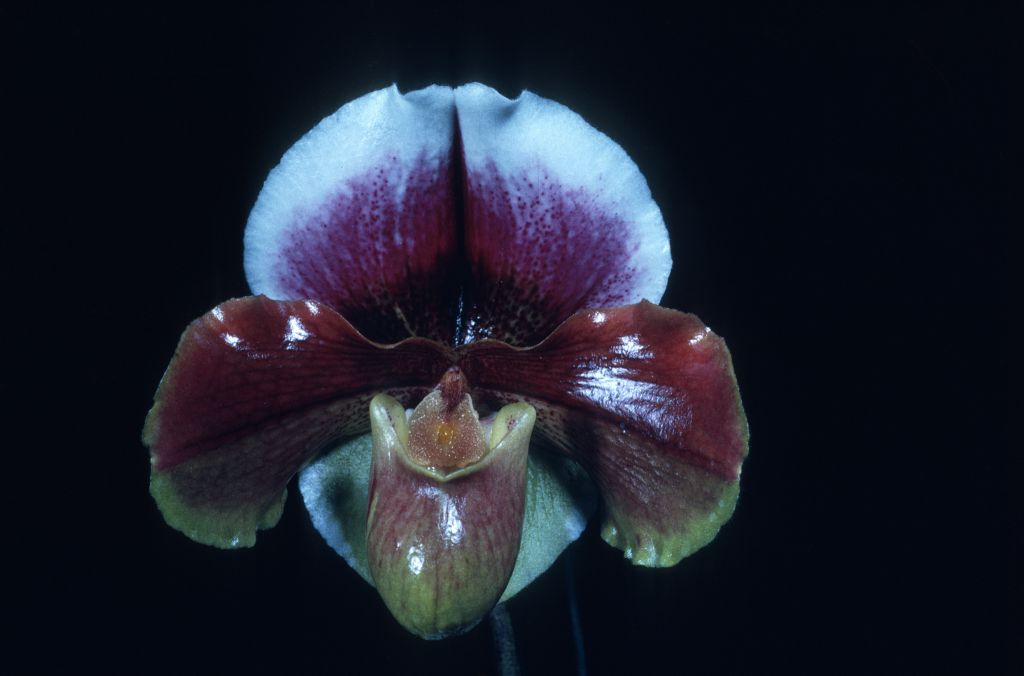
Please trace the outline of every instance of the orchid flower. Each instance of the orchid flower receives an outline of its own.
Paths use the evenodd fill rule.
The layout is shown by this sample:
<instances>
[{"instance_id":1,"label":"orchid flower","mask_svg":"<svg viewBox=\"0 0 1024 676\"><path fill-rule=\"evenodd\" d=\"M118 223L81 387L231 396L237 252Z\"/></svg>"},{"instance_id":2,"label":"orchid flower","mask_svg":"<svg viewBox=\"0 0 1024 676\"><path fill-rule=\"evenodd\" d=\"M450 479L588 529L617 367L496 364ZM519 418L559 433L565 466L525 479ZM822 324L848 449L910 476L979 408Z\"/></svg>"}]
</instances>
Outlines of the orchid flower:
<instances>
[{"instance_id":1,"label":"orchid flower","mask_svg":"<svg viewBox=\"0 0 1024 676\"><path fill-rule=\"evenodd\" d=\"M641 173L621 148L562 105L526 92L513 101L478 83L453 88L434 86L402 95L394 85L348 103L299 140L270 174L245 226L245 272L254 295L225 302L190 324L157 390L142 436L152 458L151 491L168 524L198 542L223 548L252 547L258 529L273 527L282 513L287 485L295 474L315 527L358 573L377 588L396 620L417 635L435 639L466 630L545 570L581 532L596 504L601 504L603 538L639 566L672 566L710 541L734 510L749 435L726 343L694 316L658 306L672 265L666 226Z\"/></svg>"}]
</instances>

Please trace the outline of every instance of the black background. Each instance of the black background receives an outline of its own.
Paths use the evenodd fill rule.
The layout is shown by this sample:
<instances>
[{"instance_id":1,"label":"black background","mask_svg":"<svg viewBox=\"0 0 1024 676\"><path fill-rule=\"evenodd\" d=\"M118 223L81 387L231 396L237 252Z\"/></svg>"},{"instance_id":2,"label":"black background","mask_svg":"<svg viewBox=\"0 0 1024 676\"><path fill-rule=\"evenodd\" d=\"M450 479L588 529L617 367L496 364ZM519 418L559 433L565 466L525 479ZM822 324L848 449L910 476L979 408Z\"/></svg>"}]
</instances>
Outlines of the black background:
<instances>
[{"instance_id":1,"label":"black background","mask_svg":"<svg viewBox=\"0 0 1024 676\"><path fill-rule=\"evenodd\" d=\"M4 557L16 565L6 576L3 665L46 672L86 668L164 672L494 673L487 623L465 636L431 644L400 630L374 592L323 544L292 489L284 518L249 551L223 552L197 545L164 525L147 492L148 457L138 438L154 389L184 325L222 300L247 293L240 252L244 221L264 178L290 144L338 106L372 89L481 80L512 96L524 87L564 103L623 145L643 171L671 229L675 266L664 305L697 313L730 344L753 436L738 511L714 543L671 570L636 569L600 540L595 521L560 563L509 604L524 673L574 673L566 572L573 570L590 673L826 673L999 672L1021 662L1015 555L1022 521L1009 513L1007 329L1008 73L1004 14L947 4L878 9L801 6L683 9L673 16L633 2L608 9L422 4L415 7L316 5L288 9L259 3L240 10L3 8L5 241L4 406L8 427Z\"/></svg>"}]
</instances>

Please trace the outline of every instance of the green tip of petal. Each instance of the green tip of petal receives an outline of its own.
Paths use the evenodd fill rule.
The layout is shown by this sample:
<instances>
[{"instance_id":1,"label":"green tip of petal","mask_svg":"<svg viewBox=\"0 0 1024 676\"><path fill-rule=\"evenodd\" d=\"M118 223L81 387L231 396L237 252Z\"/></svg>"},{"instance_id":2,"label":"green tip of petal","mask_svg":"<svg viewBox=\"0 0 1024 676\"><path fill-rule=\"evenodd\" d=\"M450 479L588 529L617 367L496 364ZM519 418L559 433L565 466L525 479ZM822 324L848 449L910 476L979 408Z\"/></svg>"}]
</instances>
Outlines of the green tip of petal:
<instances>
[{"instance_id":1,"label":"green tip of petal","mask_svg":"<svg viewBox=\"0 0 1024 676\"><path fill-rule=\"evenodd\" d=\"M183 496L178 487L181 477L177 476L176 468L165 471L151 470L150 491L167 524L196 542L224 549L233 549L255 546L257 530L272 528L277 524L283 512L287 492L284 491L267 505L256 507L247 506L229 510L218 507L203 507L192 504Z\"/></svg>"},{"instance_id":2,"label":"green tip of petal","mask_svg":"<svg viewBox=\"0 0 1024 676\"><path fill-rule=\"evenodd\" d=\"M627 529L619 526L614 516L610 514L606 517L602 526L601 537L610 545L622 550L624 556L636 565L651 567L671 567L711 542L733 513L738 499L739 491L739 480L724 484L716 501L712 502L707 509L687 513L685 523L679 525L670 533L661 533L651 527Z\"/></svg>"}]
</instances>

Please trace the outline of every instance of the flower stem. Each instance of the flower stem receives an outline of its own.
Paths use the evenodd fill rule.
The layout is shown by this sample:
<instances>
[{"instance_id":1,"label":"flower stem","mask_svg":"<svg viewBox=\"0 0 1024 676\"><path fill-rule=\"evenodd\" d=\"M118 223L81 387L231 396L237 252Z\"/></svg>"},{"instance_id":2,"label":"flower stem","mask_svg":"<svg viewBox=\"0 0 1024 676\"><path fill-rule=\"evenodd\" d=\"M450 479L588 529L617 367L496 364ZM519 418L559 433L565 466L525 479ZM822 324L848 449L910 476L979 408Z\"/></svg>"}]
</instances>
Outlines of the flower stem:
<instances>
[{"instance_id":1,"label":"flower stem","mask_svg":"<svg viewBox=\"0 0 1024 676\"><path fill-rule=\"evenodd\" d=\"M586 676L587 672L582 629L575 584L572 552L571 547L564 557L565 562L566 578L569 611L576 656L576 670L577 676Z\"/></svg>"},{"instance_id":2,"label":"flower stem","mask_svg":"<svg viewBox=\"0 0 1024 676\"><path fill-rule=\"evenodd\" d=\"M514 634L510 615L504 603L498 603L490 613L490 622L498 665L498 673L502 676L519 676L520 672L516 651Z\"/></svg>"}]
</instances>

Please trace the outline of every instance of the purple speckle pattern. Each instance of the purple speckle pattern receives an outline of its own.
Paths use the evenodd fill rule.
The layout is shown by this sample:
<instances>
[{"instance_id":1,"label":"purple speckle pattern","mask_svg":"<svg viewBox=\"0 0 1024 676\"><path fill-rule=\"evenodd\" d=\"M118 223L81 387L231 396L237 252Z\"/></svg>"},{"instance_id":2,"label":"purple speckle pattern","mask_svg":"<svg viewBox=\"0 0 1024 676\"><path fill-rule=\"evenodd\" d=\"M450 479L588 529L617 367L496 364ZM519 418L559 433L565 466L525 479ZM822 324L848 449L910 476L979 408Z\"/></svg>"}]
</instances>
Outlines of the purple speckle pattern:
<instances>
[{"instance_id":1,"label":"purple speckle pattern","mask_svg":"<svg viewBox=\"0 0 1024 676\"><path fill-rule=\"evenodd\" d=\"M590 307L609 307L632 302L638 271L630 264L639 245L629 223L588 189L567 188L541 166L512 175L502 173L492 161L482 170L462 177L463 213L457 213L458 155L437 162L421 156L409 171L393 154L368 175L349 181L323 204L295 211L295 222L281 238L275 282L279 293L288 298L310 298L332 306L370 339L388 344L414 335L457 345L491 337L520 347L535 344L576 311Z\"/></svg>"},{"instance_id":2,"label":"purple speckle pattern","mask_svg":"<svg viewBox=\"0 0 1024 676\"><path fill-rule=\"evenodd\" d=\"M541 166L513 175L502 173L492 161L481 171L469 174L465 182L465 245L472 283L467 289L460 341L466 343L490 337L519 346L533 345L547 336L555 327L581 308L623 305L633 301L636 271L629 263L639 244L629 225L590 191L564 186Z\"/></svg>"},{"instance_id":3,"label":"purple speckle pattern","mask_svg":"<svg viewBox=\"0 0 1024 676\"><path fill-rule=\"evenodd\" d=\"M458 276L450 273L457 267L454 167L450 157L436 160L421 155L408 170L395 155L386 155L371 174L351 180L323 204L295 212L295 224L287 229L281 241L275 280L279 292L290 298L310 298L332 306L369 338L381 342L394 342L414 335L452 343L458 297Z\"/></svg>"}]
</instances>

